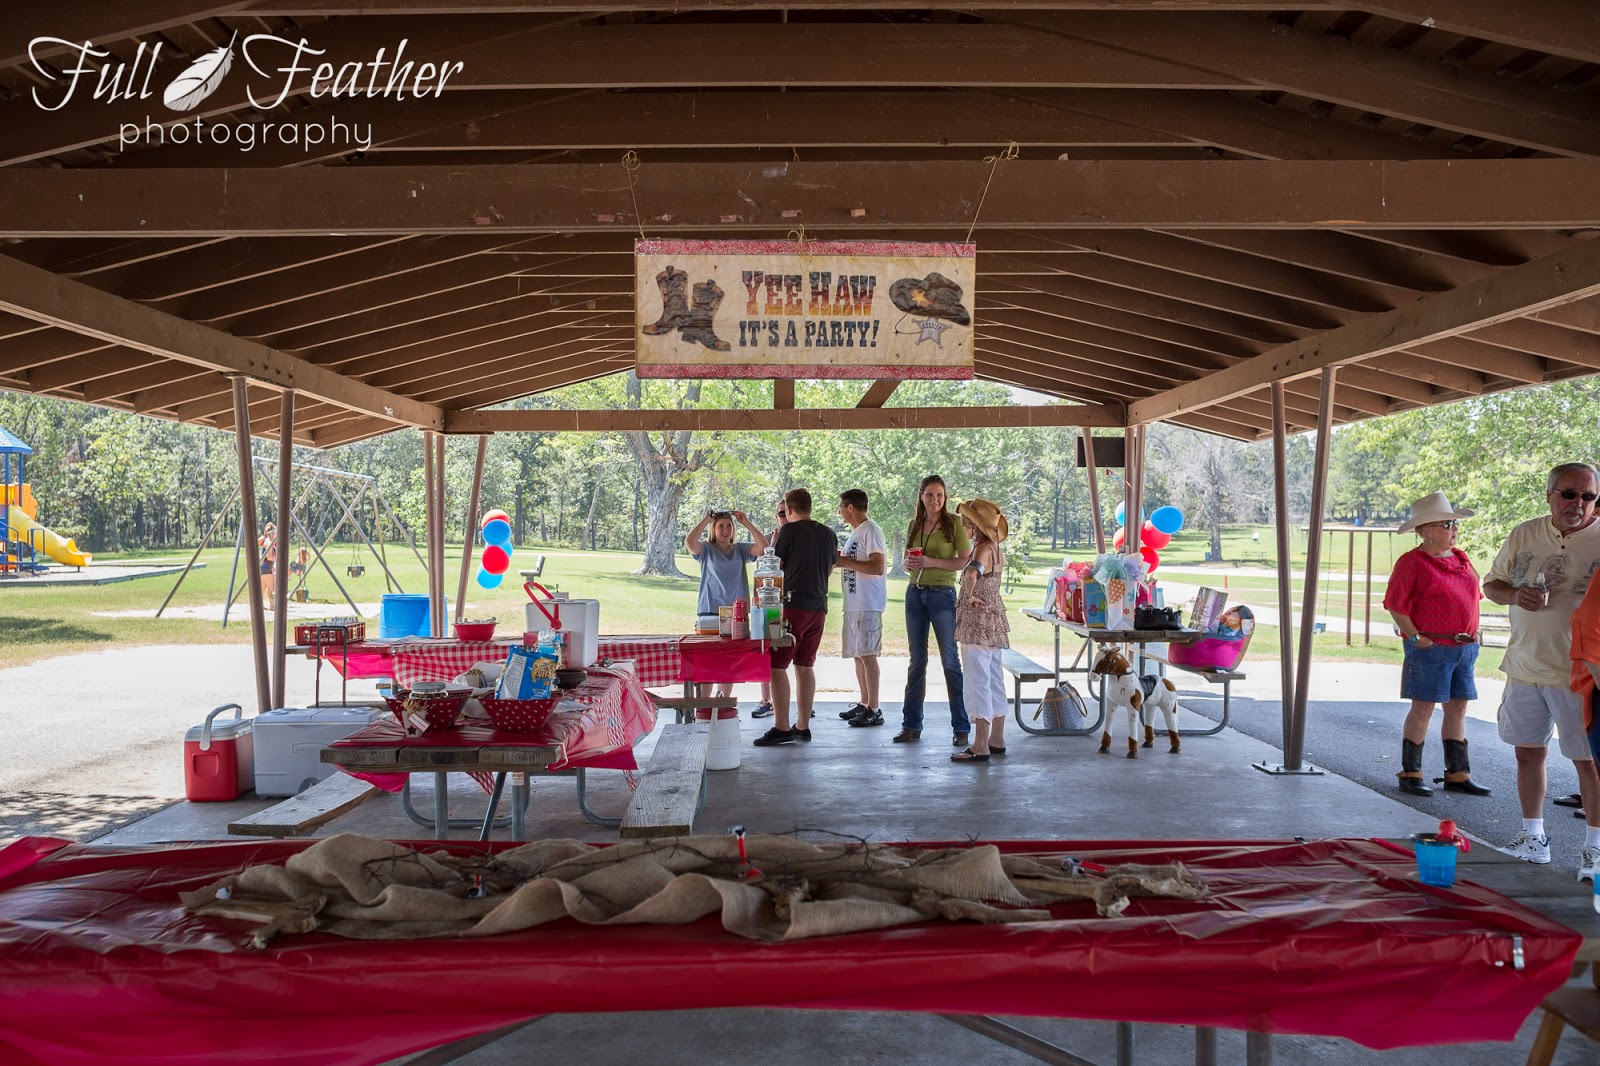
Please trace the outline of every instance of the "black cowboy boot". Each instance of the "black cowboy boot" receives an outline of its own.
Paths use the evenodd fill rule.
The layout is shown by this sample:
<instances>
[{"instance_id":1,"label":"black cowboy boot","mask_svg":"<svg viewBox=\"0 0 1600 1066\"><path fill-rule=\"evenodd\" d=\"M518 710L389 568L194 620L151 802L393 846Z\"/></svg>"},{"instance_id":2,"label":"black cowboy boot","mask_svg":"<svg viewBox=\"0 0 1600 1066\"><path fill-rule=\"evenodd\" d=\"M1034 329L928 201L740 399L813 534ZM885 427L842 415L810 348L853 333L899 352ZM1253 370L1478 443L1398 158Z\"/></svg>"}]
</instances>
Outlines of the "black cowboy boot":
<instances>
[{"instance_id":1,"label":"black cowboy boot","mask_svg":"<svg viewBox=\"0 0 1600 1066\"><path fill-rule=\"evenodd\" d=\"M681 335L685 340L699 343L713 351L728 351L731 347L729 342L717 338L714 332L713 319L725 295L724 291L711 279L693 287L693 303L689 315L689 322L681 330Z\"/></svg>"},{"instance_id":2,"label":"black cowboy boot","mask_svg":"<svg viewBox=\"0 0 1600 1066\"><path fill-rule=\"evenodd\" d=\"M664 335L689 324L691 318L688 302L688 276L670 265L655 277L662 298L663 309L657 323L641 326L641 332L648 335Z\"/></svg>"},{"instance_id":3,"label":"black cowboy boot","mask_svg":"<svg viewBox=\"0 0 1600 1066\"><path fill-rule=\"evenodd\" d=\"M1442 782L1445 790L1465 793L1477 796L1486 796L1491 794L1491 789L1478 784L1471 779L1468 752L1468 742L1464 739L1456 740L1446 739L1443 742L1446 773L1443 778L1435 778L1435 782Z\"/></svg>"},{"instance_id":4,"label":"black cowboy boot","mask_svg":"<svg viewBox=\"0 0 1600 1066\"><path fill-rule=\"evenodd\" d=\"M1409 794L1426 797L1434 793L1424 782L1422 771L1423 744L1402 739L1402 769L1397 775L1400 789Z\"/></svg>"}]
</instances>

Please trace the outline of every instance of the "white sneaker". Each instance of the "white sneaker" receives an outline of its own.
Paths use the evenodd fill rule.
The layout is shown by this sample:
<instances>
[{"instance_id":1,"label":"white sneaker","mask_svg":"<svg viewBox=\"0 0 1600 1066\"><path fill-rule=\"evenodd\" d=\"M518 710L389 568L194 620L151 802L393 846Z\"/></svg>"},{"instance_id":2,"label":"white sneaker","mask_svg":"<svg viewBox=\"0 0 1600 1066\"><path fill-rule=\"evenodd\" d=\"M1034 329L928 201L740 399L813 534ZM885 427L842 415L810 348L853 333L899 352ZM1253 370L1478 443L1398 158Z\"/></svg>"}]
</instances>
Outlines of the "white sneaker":
<instances>
[{"instance_id":1,"label":"white sneaker","mask_svg":"<svg viewBox=\"0 0 1600 1066\"><path fill-rule=\"evenodd\" d=\"M1512 841L1497 850L1527 862L1543 865L1551 863L1551 856L1548 835L1535 836L1523 830Z\"/></svg>"},{"instance_id":2,"label":"white sneaker","mask_svg":"<svg viewBox=\"0 0 1600 1066\"><path fill-rule=\"evenodd\" d=\"M1600 847L1583 846L1580 850L1580 862L1577 876L1579 881L1587 880L1593 882L1600 878Z\"/></svg>"}]
</instances>

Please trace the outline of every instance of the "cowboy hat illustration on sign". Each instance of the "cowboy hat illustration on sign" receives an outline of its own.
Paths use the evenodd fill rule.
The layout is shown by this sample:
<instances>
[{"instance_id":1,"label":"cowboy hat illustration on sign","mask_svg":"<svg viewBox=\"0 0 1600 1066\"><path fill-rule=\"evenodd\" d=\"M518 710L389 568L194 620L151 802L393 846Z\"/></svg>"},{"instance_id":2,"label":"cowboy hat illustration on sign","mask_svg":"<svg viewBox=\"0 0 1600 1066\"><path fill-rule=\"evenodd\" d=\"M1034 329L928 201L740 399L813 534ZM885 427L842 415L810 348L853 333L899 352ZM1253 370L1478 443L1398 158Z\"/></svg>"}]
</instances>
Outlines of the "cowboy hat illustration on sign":
<instances>
[{"instance_id":1,"label":"cowboy hat illustration on sign","mask_svg":"<svg viewBox=\"0 0 1600 1066\"><path fill-rule=\"evenodd\" d=\"M890 298L898 309L906 312L949 321L961 326L971 325L971 315L961 303L962 293L961 286L937 272L933 272L920 279L904 278L895 281L890 288Z\"/></svg>"}]
</instances>

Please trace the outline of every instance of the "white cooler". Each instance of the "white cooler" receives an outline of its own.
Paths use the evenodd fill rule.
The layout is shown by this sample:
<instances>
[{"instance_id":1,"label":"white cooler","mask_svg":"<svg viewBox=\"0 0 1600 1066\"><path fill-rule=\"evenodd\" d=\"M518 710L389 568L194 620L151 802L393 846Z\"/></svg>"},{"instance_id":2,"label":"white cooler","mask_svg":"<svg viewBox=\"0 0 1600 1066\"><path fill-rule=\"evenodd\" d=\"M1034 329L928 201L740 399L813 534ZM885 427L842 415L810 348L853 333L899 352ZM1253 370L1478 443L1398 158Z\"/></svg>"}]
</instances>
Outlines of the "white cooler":
<instances>
[{"instance_id":1,"label":"white cooler","mask_svg":"<svg viewBox=\"0 0 1600 1066\"><path fill-rule=\"evenodd\" d=\"M389 715L388 710L367 706L288 708L270 711L253 718L255 792L261 797L286 797L296 795L337 772L337 767L321 762L320 753L326 745L356 732Z\"/></svg>"}]
</instances>

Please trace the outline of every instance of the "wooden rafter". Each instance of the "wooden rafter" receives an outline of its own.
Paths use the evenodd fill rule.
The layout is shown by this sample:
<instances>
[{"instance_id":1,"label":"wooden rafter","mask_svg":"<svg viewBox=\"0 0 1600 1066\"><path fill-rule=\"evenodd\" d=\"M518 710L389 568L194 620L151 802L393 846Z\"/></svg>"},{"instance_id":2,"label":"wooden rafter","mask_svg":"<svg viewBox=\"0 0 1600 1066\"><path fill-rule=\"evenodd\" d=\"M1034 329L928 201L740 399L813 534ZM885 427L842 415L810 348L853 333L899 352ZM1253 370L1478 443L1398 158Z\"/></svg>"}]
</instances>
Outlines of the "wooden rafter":
<instances>
[{"instance_id":1,"label":"wooden rafter","mask_svg":"<svg viewBox=\"0 0 1600 1066\"><path fill-rule=\"evenodd\" d=\"M1403 308L1373 316L1303 341L1272 350L1244 363L1131 405L1129 419L1140 424L1157 421L1240 395L1275 381L1290 381L1320 372L1323 368L1357 362L1377 354L1422 345L1600 292L1600 242L1587 242L1450 291L1427 296Z\"/></svg>"},{"instance_id":2,"label":"wooden rafter","mask_svg":"<svg viewBox=\"0 0 1600 1066\"><path fill-rule=\"evenodd\" d=\"M675 431L919 429L954 429L1006 426L1029 427L1056 426L1120 426L1121 410L1100 406L1050 406L898 408L703 410L511 410L451 412L446 421L446 433L476 433L508 431L566 432L603 432L627 430Z\"/></svg>"},{"instance_id":3,"label":"wooden rafter","mask_svg":"<svg viewBox=\"0 0 1600 1066\"><path fill-rule=\"evenodd\" d=\"M1286 162L1282 161L1150 162L1013 161L995 171L980 221L982 228L1264 228L1268 229L1581 228L1600 225L1600 159L1519 159L1515 160ZM149 233L374 234L577 230L622 231L635 228L626 172L557 165L528 167L495 165L472 168L392 167L290 170L122 171L0 169L0 231L22 236ZM791 163L754 176L745 165L645 164L636 173L642 203L671 215L671 221L651 220L662 231L718 230L733 220L746 231L784 229L797 217L838 230L870 231L890 214L902 230L944 226L970 212L990 168L974 163Z\"/></svg>"}]
</instances>

